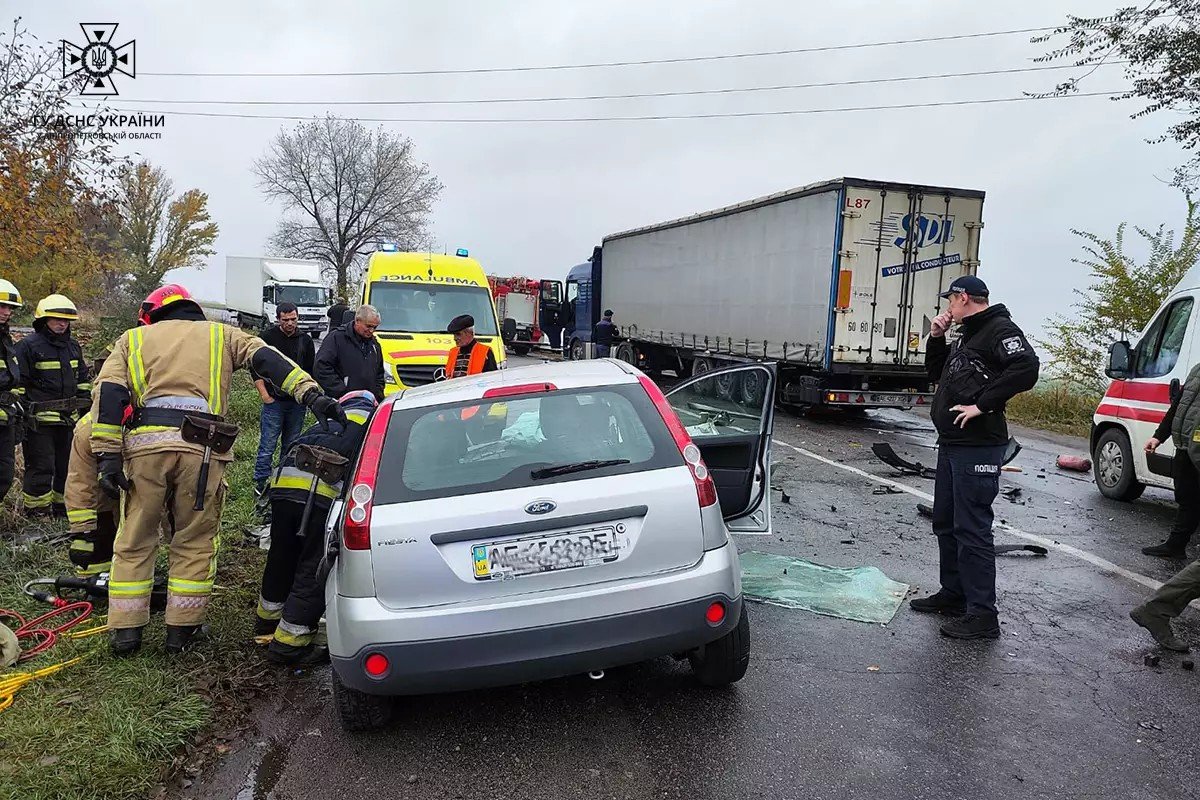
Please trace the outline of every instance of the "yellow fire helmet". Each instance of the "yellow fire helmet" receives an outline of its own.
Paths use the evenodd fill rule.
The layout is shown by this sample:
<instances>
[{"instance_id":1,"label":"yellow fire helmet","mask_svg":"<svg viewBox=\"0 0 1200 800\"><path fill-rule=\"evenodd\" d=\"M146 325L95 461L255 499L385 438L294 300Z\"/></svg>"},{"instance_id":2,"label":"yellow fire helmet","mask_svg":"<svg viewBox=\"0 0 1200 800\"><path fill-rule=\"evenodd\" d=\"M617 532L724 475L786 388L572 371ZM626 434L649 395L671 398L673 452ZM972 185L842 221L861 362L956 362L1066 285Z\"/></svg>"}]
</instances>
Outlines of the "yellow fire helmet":
<instances>
[{"instance_id":1,"label":"yellow fire helmet","mask_svg":"<svg viewBox=\"0 0 1200 800\"><path fill-rule=\"evenodd\" d=\"M42 299L37 305L35 312L34 319L55 318L74 321L78 319L78 312L73 302L65 296L60 294L52 294Z\"/></svg>"},{"instance_id":2,"label":"yellow fire helmet","mask_svg":"<svg viewBox=\"0 0 1200 800\"><path fill-rule=\"evenodd\" d=\"M0 278L0 305L10 306L16 308L23 306L23 300L18 290L12 282Z\"/></svg>"}]
</instances>

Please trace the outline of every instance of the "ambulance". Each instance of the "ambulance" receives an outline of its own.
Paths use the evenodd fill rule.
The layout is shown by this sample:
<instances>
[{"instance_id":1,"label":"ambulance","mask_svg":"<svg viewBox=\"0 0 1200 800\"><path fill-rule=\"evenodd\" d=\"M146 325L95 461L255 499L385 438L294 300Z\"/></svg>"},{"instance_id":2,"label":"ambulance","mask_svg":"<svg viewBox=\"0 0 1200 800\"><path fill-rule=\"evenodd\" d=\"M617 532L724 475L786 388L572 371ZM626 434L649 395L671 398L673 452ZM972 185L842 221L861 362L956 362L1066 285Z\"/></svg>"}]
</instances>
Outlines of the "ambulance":
<instances>
[{"instance_id":1,"label":"ambulance","mask_svg":"<svg viewBox=\"0 0 1200 800\"><path fill-rule=\"evenodd\" d=\"M1172 488L1171 469L1175 448L1170 440L1164 441L1152 455L1144 452L1144 446L1164 417L1172 400L1190 371L1200 360L1200 334L1197 316L1200 294L1200 265L1191 268L1167 298L1142 333L1135 346L1124 340L1111 345L1106 373L1112 380L1093 417L1091 444L1094 477L1101 493L1111 499L1130 501L1139 497L1147 486Z\"/></svg>"},{"instance_id":2,"label":"ambulance","mask_svg":"<svg viewBox=\"0 0 1200 800\"><path fill-rule=\"evenodd\" d=\"M496 311L488 281L482 266L461 248L455 255L401 252L389 245L370 255L361 301L376 308L382 318L376 335L381 345L385 363L386 394L444 379L447 356L456 343L446 329L452 319L465 313L474 317L476 339L492 348L498 365L503 365L505 354Z\"/></svg>"}]
</instances>

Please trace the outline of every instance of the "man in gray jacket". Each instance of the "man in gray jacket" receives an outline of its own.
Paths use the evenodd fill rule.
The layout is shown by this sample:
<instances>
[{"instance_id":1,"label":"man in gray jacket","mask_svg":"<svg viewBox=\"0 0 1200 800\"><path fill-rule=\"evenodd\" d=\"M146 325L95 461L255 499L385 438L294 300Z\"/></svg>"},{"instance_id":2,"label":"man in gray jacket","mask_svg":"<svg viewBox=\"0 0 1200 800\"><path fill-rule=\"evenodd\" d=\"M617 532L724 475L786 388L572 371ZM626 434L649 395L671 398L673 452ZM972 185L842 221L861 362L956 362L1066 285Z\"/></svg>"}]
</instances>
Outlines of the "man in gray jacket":
<instances>
[{"instance_id":1,"label":"man in gray jacket","mask_svg":"<svg viewBox=\"0 0 1200 800\"><path fill-rule=\"evenodd\" d=\"M1200 598L1200 559L1193 562L1170 579L1145 603L1134 608L1129 614L1137 624L1146 629L1163 648L1180 652L1188 652L1190 648L1175 635L1169 621L1183 612L1192 600ZM1170 407L1170 433L1178 454L1176 458L1189 458L1193 469L1200 465L1200 364L1188 374L1179 399ZM1190 533L1186 536L1167 543L1176 546L1180 555Z\"/></svg>"}]
</instances>

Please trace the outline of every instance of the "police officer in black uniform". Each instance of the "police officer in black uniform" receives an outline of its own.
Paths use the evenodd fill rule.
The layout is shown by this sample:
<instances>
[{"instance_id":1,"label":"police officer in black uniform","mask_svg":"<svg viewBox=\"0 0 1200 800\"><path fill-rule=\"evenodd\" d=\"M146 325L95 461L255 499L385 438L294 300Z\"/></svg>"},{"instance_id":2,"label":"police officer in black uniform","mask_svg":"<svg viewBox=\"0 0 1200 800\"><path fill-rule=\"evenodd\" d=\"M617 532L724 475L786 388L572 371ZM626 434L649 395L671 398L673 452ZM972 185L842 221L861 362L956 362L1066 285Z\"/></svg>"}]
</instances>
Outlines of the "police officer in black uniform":
<instances>
[{"instance_id":1,"label":"police officer in black uniform","mask_svg":"<svg viewBox=\"0 0 1200 800\"><path fill-rule=\"evenodd\" d=\"M947 614L957 618L941 626L942 634L959 639L997 638L1000 634L995 598L995 555L991 530L994 517L992 504L999 490L999 474L1009 436L1004 411L1008 400L1036 385L1040 363L1032 347L1003 304L989 305L988 288L981 279L970 275L957 278L941 296L948 300L948 310L933 320L927 346L926 367L931 380L938 382L930 413L939 437L933 525L940 551L940 591L928 597L910 601L914 611ZM945 336L952 323L961 323L960 337L950 346Z\"/></svg>"}]
</instances>

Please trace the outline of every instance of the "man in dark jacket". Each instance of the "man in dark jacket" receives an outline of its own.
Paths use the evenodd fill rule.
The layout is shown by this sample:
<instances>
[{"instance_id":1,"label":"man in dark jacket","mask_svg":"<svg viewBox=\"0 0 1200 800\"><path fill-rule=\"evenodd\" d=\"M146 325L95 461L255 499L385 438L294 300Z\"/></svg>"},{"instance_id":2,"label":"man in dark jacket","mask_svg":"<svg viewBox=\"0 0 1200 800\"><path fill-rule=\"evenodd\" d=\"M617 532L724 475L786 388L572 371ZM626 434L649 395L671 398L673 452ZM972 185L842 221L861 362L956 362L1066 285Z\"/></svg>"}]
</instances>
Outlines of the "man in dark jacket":
<instances>
[{"instance_id":1,"label":"man in dark jacket","mask_svg":"<svg viewBox=\"0 0 1200 800\"><path fill-rule=\"evenodd\" d=\"M79 416L79 410L39 410L38 403L80 399L80 407L85 406L91 395L90 372L79 343L71 336L70 323L79 318L74 305L65 295L48 295L37 304L33 324L34 332L16 344L15 351L22 378L18 391L31 418L26 426L23 451L25 467L23 501L26 512L66 516L64 492L71 449L73 427Z\"/></svg>"},{"instance_id":2,"label":"man in dark jacket","mask_svg":"<svg viewBox=\"0 0 1200 800\"><path fill-rule=\"evenodd\" d=\"M337 328L342 326L344 314L350 310L344 298L338 297L327 312L328 321L327 332L331 333Z\"/></svg>"},{"instance_id":3,"label":"man in dark jacket","mask_svg":"<svg viewBox=\"0 0 1200 800\"><path fill-rule=\"evenodd\" d=\"M261 494L271 473L275 450L282 438L282 452L286 454L302 430L307 409L251 369L253 379L263 401L260 417L260 439L253 477L256 486ZM293 303L279 304L277 311L277 323L262 334L262 340L293 361L309 375L314 371L315 347L311 337L298 331L298 309Z\"/></svg>"},{"instance_id":4,"label":"man in dark jacket","mask_svg":"<svg viewBox=\"0 0 1200 800\"><path fill-rule=\"evenodd\" d=\"M278 470L271 480L270 493L272 512L271 541L262 581L255 623L255 636L272 636L267 654L271 660L288 664L308 664L325 660L328 651L313 644L320 618L324 611L324 582L317 578L317 568L324 549L324 534L326 518L333 501L341 493L342 483L328 484L319 480L306 530L300 528L313 476L295 467L295 450L285 453ZM359 390L343 394L339 401L348 418L345 426L335 421L310 427L296 442L334 451L353 462L363 441L366 421L378 403L369 391Z\"/></svg>"},{"instance_id":5,"label":"man in dark jacket","mask_svg":"<svg viewBox=\"0 0 1200 800\"><path fill-rule=\"evenodd\" d=\"M926 365L930 380L938 382L930 413L939 435L933 526L939 544L941 589L932 596L911 601L913 610L953 615L958 618L942 626L941 633L954 638L997 638L1000 634L995 598L995 555L991 530L993 521L992 503L998 493L1000 469L1009 436L1004 411L1009 399L1037 384L1039 359L1004 305L989 305L987 285L977 277L969 275L956 279L941 297L948 299L948 310L933 320L927 346ZM952 346L947 344L945 334L954 322L961 323L961 336Z\"/></svg>"},{"instance_id":6,"label":"man in dark jacket","mask_svg":"<svg viewBox=\"0 0 1200 800\"><path fill-rule=\"evenodd\" d=\"M618 328L613 322L613 310L605 310L603 317L594 327L593 336L593 342L595 346L595 357L600 358L607 358L610 354L612 345L618 333Z\"/></svg>"},{"instance_id":7,"label":"man in dark jacket","mask_svg":"<svg viewBox=\"0 0 1200 800\"><path fill-rule=\"evenodd\" d=\"M1174 559L1186 558L1186 547L1200 524L1200 475L1188 454L1186 442L1176 441L1172 464L1172 478L1177 510L1173 525L1166 540L1159 544L1143 548L1142 553L1153 556ZM1172 430L1183 394L1182 390L1174 397L1164 418L1144 447L1147 454L1152 453L1164 442L1172 437ZM1188 374L1185 384L1200 384L1200 363Z\"/></svg>"},{"instance_id":8,"label":"man in dark jacket","mask_svg":"<svg viewBox=\"0 0 1200 800\"><path fill-rule=\"evenodd\" d=\"M378 311L370 305L362 305L355 313L352 321L346 325L333 331L324 339L316 356L314 376L329 397L338 397L350 391L369 390L380 400L384 397L385 376L382 349L374 334L381 321Z\"/></svg>"}]
</instances>

